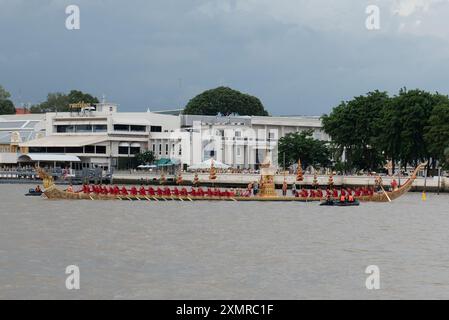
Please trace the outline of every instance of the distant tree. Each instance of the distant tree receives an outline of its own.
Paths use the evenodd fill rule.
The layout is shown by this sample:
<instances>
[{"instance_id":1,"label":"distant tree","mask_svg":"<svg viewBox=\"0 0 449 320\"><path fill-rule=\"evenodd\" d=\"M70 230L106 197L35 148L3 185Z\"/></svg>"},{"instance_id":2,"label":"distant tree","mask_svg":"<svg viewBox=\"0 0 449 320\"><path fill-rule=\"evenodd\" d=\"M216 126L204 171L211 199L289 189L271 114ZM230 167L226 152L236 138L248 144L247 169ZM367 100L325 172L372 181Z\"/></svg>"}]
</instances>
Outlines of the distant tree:
<instances>
[{"instance_id":1,"label":"distant tree","mask_svg":"<svg viewBox=\"0 0 449 320\"><path fill-rule=\"evenodd\" d=\"M429 144L430 140L425 138L425 134L429 129L429 121L434 109L437 105L449 103L448 97L437 93L433 94L419 89L411 90L404 88L400 90L399 94L391 98L391 102L383 111L382 120L378 137L379 146L384 150L386 156L396 161L401 161L401 164L405 169L408 164L415 165L419 162L429 160L431 153Z\"/></svg>"},{"instance_id":2,"label":"distant tree","mask_svg":"<svg viewBox=\"0 0 449 320\"><path fill-rule=\"evenodd\" d=\"M150 150L148 151L146 151L136 154L135 157L136 160L139 165L141 164L143 165L152 163L155 161L155 157L154 153Z\"/></svg>"},{"instance_id":3,"label":"distant tree","mask_svg":"<svg viewBox=\"0 0 449 320\"><path fill-rule=\"evenodd\" d=\"M251 95L245 94L227 87L220 87L206 91L198 95L189 101L183 112L184 114L199 115L214 115L221 114L226 116L234 113L240 115L268 116L268 113L259 99Z\"/></svg>"},{"instance_id":4,"label":"distant tree","mask_svg":"<svg viewBox=\"0 0 449 320\"><path fill-rule=\"evenodd\" d=\"M12 101L8 100L0 100L0 114L15 114L16 112L15 107Z\"/></svg>"},{"instance_id":5,"label":"distant tree","mask_svg":"<svg viewBox=\"0 0 449 320\"><path fill-rule=\"evenodd\" d=\"M304 168L310 165L317 167L326 167L331 165L331 152L325 141L321 141L313 138L313 130L307 130L300 132L290 133L279 139L278 152L278 159L283 159L285 153L286 166L289 166L295 163L300 159Z\"/></svg>"},{"instance_id":6,"label":"distant tree","mask_svg":"<svg viewBox=\"0 0 449 320\"><path fill-rule=\"evenodd\" d=\"M424 139L426 142L429 152L433 159L440 161L440 163L444 164L449 165L449 151L449 102L445 102L447 103L440 104L434 107L430 116L428 125L425 129Z\"/></svg>"},{"instance_id":7,"label":"distant tree","mask_svg":"<svg viewBox=\"0 0 449 320\"><path fill-rule=\"evenodd\" d=\"M81 92L82 91L72 90L68 95L59 92L55 93L49 93L47 96L47 100L39 104L35 105L30 108L30 113L60 112L65 112L70 111L69 105L72 104L81 102L90 103L98 103L99 101L97 98L89 94Z\"/></svg>"},{"instance_id":8,"label":"distant tree","mask_svg":"<svg viewBox=\"0 0 449 320\"><path fill-rule=\"evenodd\" d=\"M15 114L16 112L15 107L12 101L8 99L11 96L9 92L7 91L0 85L0 114Z\"/></svg>"},{"instance_id":9,"label":"distant tree","mask_svg":"<svg viewBox=\"0 0 449 320\"><path fill-rule=\"evenodd\" d=\"M69 94L68 93L68 98L69 104L72 104L81 102L90 103L99 103L99 100L95 97L87 93L83 93L82 91L75 90L71 90Z\"/></svg>"},{"instance_id":10,"label":"distant tree","mask_svg":"<svg viewBox=\"0 0 449 320\"><path fill-rule=\"evenodd\" d=\"M332 142L340 155L345 151L348 167L351 168L369 170L376 170L381 167L384 161L382 153L382 149L377 147L376 141L381 127L383 110L389 103L389 98L387 92L381 92L376 90L364 96L358 96L347 102L342 102L336 107L332 111L329 115L324 115L322 119L324 131L331 136Z\"/></svg>"},{"instance_id":11,"label":"distant tree","mask_svg":"<svg viewBox=\"0 0 449 320\"><path fill-rule=\"evenodd\" d=\"M7 91L0 85L0 100L5 100L9 98L10 98L11 94Z\"/></svg>"}]
</instances>

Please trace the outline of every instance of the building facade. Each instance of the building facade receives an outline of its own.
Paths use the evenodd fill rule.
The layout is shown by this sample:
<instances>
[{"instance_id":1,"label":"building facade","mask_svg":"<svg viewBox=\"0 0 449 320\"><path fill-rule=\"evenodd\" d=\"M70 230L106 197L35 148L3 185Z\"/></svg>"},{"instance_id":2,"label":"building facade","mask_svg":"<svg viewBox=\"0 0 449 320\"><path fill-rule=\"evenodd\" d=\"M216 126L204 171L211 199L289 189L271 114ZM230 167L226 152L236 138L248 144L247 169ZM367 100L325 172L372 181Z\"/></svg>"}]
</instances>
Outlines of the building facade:
<instances>
[{"instance_id":1,"label":"building facade","mask_svg":"<svg viewBox=\"0 0 449 320\"><path fill-rule=\"evenodd\" d=\"M136 167L135 154L148 150L152 150L156 157L170 159L182 164L184 168L211 158L229 165L235 168L246 169L258 168L269 151L275 166L278 162L277 155L278 140L286 134L311 129L316 139L329 140L328 136L323 132L319 117L270 117L248 116L210 116L188 115L153 112L118 112L116 104L100 103L74 112L50 113L43 115L24 115L20 117L36 117L26 124L22 123L21 128L33 127L33 133L26 138L16 139L13 145L12 139L12 128L7 128L10 139L4 140L3 148L8 148L19 163L30 161L34 158L45 159L45 155L62 155L74 157L80 160L69 163L75 169L100 167L106 170L113 169L128 169ZM67 166L67 163L56 163L53 157L47 156L53 160L53 165ZM0 129L3 125L0 118Z\"/></svg>"},{"instance_id":2,"label":"building facade","mask_svg":"<svg viewBox=\"0 0 449 320\"><path fill-rule=\"evenodd\" d=\"M20 144L28 149L29 154L63 154L76 156L81 160L75 164L75 169L98 167L108 170L112 168L124 169L134 167L134 155L148 149L149 141L151 132L169 132L179 128L179 117L169 116L149 112L137 113L118 113L116 104L100 103L92 107L82 109L77 112L47 113L45 119L45 126L46 136Z\"/></svg>"}]
</instances>

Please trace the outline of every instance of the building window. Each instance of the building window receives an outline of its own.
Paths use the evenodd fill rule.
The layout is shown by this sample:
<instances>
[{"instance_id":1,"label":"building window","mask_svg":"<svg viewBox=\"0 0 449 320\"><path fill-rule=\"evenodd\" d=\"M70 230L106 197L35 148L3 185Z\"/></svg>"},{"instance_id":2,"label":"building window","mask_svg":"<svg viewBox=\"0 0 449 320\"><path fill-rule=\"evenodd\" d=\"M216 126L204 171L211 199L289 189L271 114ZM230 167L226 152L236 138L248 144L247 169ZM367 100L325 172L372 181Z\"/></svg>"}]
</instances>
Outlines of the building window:
<instances>
[{"instance_id":1,"label":"building window","mask_svg":"<svg viewBox=\"0 0 449 320\"><path fill-rule=\"evenodd\" d=\"M114 131L128 131L126 132L130 131L130 126L128 125L115 124L114 127Z\"/></svg>"},{"instance_id":2,"label":"building window","mask_svg":"<svg viewBox=\"0 0 449 320\"><path fill-rule=\"evenodd\" d=\"M99 154L106 154L106 146L96 146L95 150L96 152L94 153Z\"/></svg>"},{"instance_id":3,"label":"building window","mask_svg":"<svg viewBox=\"0 0 449 320\"><path fill-rule=\"evenodd\" d=\"M95 153L95 146L91 146L93 145L89 146L85 146L84 149L84 153L93 154Z\"/></svg>"},{"instance_id":4,"label":"building window","mask_svg":"<svg viewBox=\"0 0 449 320\"><path fill-rule=\"evenodd\" d=\"M129 153L129 147L119 146L118 151L119 154L122 155L128 155Z\"/></svg>"},{"instance_id":5,"label":"building window","mask_svg":"<svg viewBox=\"0 0 449 320\"><path fill-rule=\"evenodd\" d=\"M239 146L236 151L237 156L241 156L241 149Z\"/></svg>"},{"instance_id":6,"label":"building window","mask_svg":"<svg viewBox=\"0 0 449 320\"><path fill-rule=\"evenodd\" d=\"M241 131L235 131L235 137L241 137Z\"/></svg>"},{"instance_id":7,"label":"building window","mask_svg":"<svg viewBox=\"0 0 449 320\"><path fill-rule=\"evenodd\" d=\"M131 125L130 128L131 131L134 132L146 132L146 126L138 125Z\"/></svg>"},{"instance_id":8,"label":"building window","mask_svg":"<svg viewBox=\"0 0 449 320\"><path fill-rule=\"evenodd\" d=\"M150 132L162 132L162 126L150 126Z\"/></svg>"},{"instance_id":9,"label":"building window","mask_svg":"<svg viewBox=\"0 0 449 320\"><path fill-rule=\"evenodd\" d=\"M65 153L69 153L82 154L84 150L83 147L66 147L65 149Z\"/></svg>"},{"instance_id":10,"label":"building window","mask_svg":"<svg viewBox=\"0 0 449 320\"><path fill-rule=\"evenodd\" d=\"M130 154L134 154L133 155L140 153L140 147L130 147Z\"/></svg>"},{"instance_id":11,"label":"building window","mask_svg":"<svg viewBox=\"0 0 449 320\"><path fill-rule=\"evenodd\" d=\"M29 153L46 153L46 148L44 147L30 147L29 149Z\"/></svg>"},{"instance_id":12,"label":"building window","mask_svg":"<svg viewBox=\"0 0 449 320\"><path fill-rule=\"evenodd\" d=\"M47 153L64 153L64 147L47 147Z\"/></svg>"},{"instance_id":13,"label":"building window","mask_svg":"<svg viewBox=\"0 0 449 320\"><path fill-rule=\"evenodd\" d=\"M92 132L92 125L79 125L75 126L75 131L77 132L84 133L88 133Z\"/></svg>"},{"instance_id":14,"label":"building window","mask_svg":"<svg viewBox=\"0 0 449 320\"><path fill-rule=\"evenodd\" d=\"M182 147L183 146L179 145L179 156L183 155L182 154Z\"/></svg>"},{"instance_id":15,"label":"building window","mask_svg":"<svg viewBox=\"0 0 449 320\"><path fill-rule=\"evenodd\" d=\"M153 143L152 148L153 153L156 153L156 145L154 144Z\"/></svg>"},{"instance_id":16,"label":"building window","mask_svg":"<svg viewBox=\"0 0 449 320\"><path fill-rule=\"evenodd\" d=\"M56 128L56 132L59 133L71 133L75 132L75 126L71 125L57 125Z\"/></svg>"},{"instance_id":17,"label":"building window","mask_svg":"<svg viewBox=\"0 0 449 320\"><path fill-rule=\"evenodd\" d=\"M159 155L163 154L162 153L162 144L159 144Z\"/></svg>"},{"instance_id":18,"label":"building window","mask_svg":"<svg viewBox=\"0 0 449 320\"><path fill-rule=\"evenodd\" d=\"M93 129L95 133L96 132L107 132L107 125L94 125Z\"/></svg>"},{"instance_id":19,"label":"building window","mask_svg":"<svg viewBox=\"0 0 449 320\"><path fill-rule=\"evenodd\" d=\"M169 145L167 144L165 144L165 154L168 155L169 147Z\"/></svg>"}]
</instances>

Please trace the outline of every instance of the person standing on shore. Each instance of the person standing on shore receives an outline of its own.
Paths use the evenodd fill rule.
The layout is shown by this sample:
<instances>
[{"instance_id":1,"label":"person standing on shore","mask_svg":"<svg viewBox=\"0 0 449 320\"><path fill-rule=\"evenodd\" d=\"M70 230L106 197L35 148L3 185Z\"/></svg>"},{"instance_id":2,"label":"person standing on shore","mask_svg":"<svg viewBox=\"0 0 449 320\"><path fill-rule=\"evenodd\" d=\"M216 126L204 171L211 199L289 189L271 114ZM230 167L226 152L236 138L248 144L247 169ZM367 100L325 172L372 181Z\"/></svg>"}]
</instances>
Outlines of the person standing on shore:
<instances>
[{"instance_id":1,"label":"person standing on shore","mask_svg":"<svg viewBox=\"0 0 449 320\"><path fill-rule=\"evenodd\" d=\"M296 184L297 183L293 182L292 187L292 195L295 196L296 196L296 188L297 190Z\"/></svg>"},{"instance_id":2,"label":"person standing on shore","mask_svg":"<svg viewBox=\"0 0 449 320\"><path fill-rule=\"evenodd\" d=\"M282 188L282 192L283 196L286 196L287 194L288 186L286 180L284 180L283 183Z\"/></svg>"}]
</instances>

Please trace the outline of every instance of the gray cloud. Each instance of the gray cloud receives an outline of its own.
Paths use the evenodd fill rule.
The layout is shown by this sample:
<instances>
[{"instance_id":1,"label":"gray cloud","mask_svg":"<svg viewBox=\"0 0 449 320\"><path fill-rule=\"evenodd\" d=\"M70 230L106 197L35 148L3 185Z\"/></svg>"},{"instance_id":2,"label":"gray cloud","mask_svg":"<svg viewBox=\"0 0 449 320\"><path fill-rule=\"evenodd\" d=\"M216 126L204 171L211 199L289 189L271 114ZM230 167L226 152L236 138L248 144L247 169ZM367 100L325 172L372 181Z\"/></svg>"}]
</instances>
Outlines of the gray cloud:
<instances>
[{"instance_id":1,"label":"gray cloud","mask_svg":"<svg viewBox=\"0 0 449 320\"><path fill-rule=\"evenodd\" d=\"M404 7L403 1L317 0L243 0L221 1L181 0L126 1L110 0L48 1L0 0L0 83L12 92L17 102L37 102L43 100L49 91L85 90L99 96L104 93L111 100L120 104L122 110L136 110L175 108L185 104L191 97L205 89L221 85L226 85L259 96L272 114L322 114L341 101L377 88L395 93L401 86L416 87L448 93L449 73L448 37L445 32L449 8L447 0L415 0L413 6ZM81 10L81 31L69 31L65 29L65 7L69 4L78 4ZM378 4L381 10L381 30L373 32L365 29L365 7L369 4Z\"/></svg>"}]
</instances>

